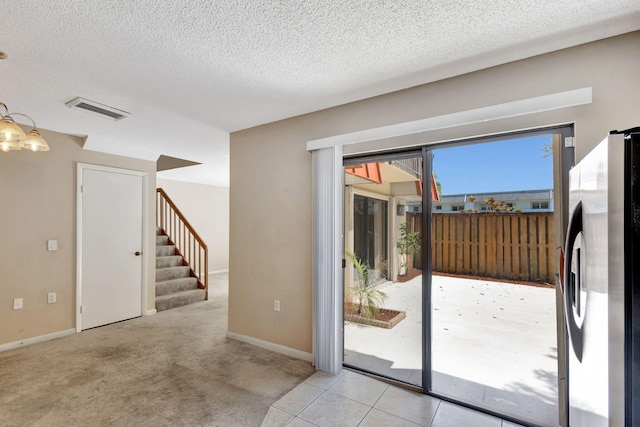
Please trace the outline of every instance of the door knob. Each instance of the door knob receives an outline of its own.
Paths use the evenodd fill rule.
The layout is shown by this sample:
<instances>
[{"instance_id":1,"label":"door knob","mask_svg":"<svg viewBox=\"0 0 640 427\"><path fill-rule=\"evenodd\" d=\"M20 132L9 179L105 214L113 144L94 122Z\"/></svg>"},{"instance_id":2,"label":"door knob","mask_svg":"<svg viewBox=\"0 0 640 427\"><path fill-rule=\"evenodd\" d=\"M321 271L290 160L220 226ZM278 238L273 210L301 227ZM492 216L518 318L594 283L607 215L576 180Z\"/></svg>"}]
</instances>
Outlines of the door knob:
<instances>
[{"instance_id":1,"label":"door knob","mask_svg":"<svg viewBox=\"0 0 640 427\"><path fill-rule=\"evenodd\" d=\"M142 253L143 252L137 251L133 254L135 254L135 256L140 256Z\"/></svg>"}]
</instances>

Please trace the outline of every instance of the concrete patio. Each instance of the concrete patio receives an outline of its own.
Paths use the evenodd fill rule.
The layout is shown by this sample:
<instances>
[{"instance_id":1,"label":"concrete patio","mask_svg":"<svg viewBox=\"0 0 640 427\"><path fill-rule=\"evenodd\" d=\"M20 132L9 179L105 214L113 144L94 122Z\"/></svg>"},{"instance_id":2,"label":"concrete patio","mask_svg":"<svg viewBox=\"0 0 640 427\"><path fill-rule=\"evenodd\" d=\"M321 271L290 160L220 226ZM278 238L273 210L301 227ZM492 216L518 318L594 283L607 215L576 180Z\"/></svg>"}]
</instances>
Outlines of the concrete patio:
<instances>
[{"instance_id":1,"label":"concrete patio","mask_svg":"<svg viewBox=\"0 0 640 427\"><path fill-rule=\"evenodd\" d=\"M525 285L434 275L432 289L433 304L432 349L433 376L432 387L434 392L534 423L547 426L558 426L555 289ZM391 330L351 323L345 324L345 363L412 384L421 385L422 366L421 275L405 283L388 282L380 287L387 295L384 307L407 311L407 317Z\"/></svg>"}]
</instances>

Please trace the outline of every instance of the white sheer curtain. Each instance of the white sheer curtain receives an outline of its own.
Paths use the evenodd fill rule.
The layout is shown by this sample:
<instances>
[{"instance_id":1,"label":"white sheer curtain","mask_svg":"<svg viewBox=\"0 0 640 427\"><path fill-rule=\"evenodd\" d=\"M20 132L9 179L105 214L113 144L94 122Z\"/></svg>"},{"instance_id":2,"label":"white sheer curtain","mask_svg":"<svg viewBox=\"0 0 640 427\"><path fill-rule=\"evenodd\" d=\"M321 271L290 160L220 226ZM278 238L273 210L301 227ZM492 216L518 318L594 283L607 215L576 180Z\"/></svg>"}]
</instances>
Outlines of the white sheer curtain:
<instances>
[{"instance_id":1,"label":"white sheer curtain","mask_svg":"<svg viewBox=\"0 0 640 427\"><path fill-rule=\"evenodd\" d=\"M312 150L313 244L313 359L315 367L319 370L337 374L342 369L343 353L343 272L342 268L343 250L343 185L342 146Z\"/></svg>"}]
</instances>

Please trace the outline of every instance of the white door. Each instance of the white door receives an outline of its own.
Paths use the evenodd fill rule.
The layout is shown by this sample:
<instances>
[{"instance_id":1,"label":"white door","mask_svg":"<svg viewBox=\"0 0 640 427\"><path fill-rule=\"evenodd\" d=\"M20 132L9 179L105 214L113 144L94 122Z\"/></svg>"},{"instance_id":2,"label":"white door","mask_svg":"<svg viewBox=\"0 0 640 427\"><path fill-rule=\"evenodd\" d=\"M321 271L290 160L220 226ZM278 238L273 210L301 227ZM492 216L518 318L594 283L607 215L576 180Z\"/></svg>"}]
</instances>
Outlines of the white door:
<instances>
[{"instance_id":1,"label":"white door","mask_svg":"<svg viewBox=\"0 0 640 427\"><path fill-rule=\"evenodd\" d=\"M79 168L80 192L80 203L79 212L81 223L79 241L81 248L81 268L79 292L80 298L79 329L86 329L141 316L142 284L143 188L143 176L129 171L107 168L93 169L85 165Z\"/></svg>"}]
</instances>

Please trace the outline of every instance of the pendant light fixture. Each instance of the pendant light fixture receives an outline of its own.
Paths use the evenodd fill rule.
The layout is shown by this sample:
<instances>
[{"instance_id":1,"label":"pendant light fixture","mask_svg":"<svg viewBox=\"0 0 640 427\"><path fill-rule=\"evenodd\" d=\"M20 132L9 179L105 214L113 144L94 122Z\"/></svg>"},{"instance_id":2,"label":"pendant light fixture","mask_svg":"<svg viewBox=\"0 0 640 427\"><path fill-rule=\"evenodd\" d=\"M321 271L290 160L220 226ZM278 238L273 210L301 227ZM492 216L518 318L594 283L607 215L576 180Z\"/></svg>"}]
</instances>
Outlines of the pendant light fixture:
<instances>
[{"instance_id":1,"label":"pendant light fixture","mask_svg":"<svg viewBox=\"0 0 640 427\"><path fill-rule=\"evenodd\" d=\"M49 151L49 146L39 132L34 120L28 115L21 113L9 113L8 107L4 103L0 102L0 106L6 111L4 115L0 114L0 151L6 152L14 150L27 149L33 151ZM32 123L33 129L26 134L15 122L12 116L21 116L26 118Z\"/></svg>"}]
</instances>

